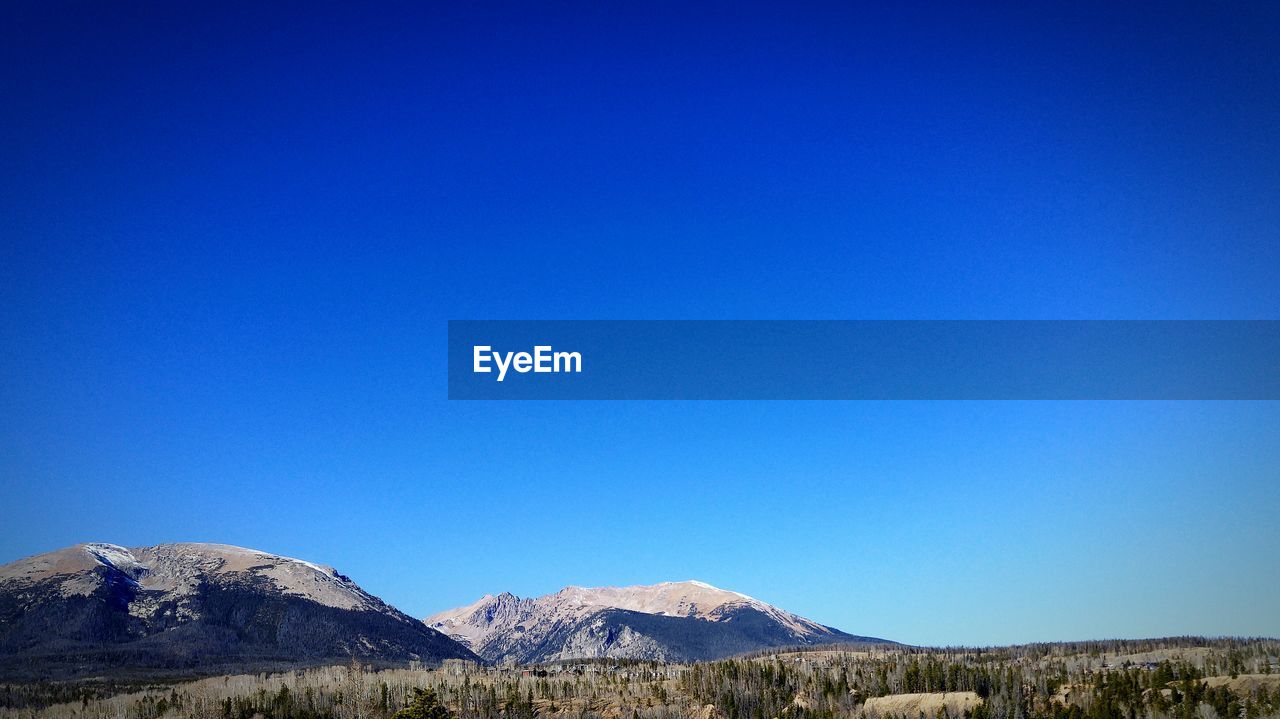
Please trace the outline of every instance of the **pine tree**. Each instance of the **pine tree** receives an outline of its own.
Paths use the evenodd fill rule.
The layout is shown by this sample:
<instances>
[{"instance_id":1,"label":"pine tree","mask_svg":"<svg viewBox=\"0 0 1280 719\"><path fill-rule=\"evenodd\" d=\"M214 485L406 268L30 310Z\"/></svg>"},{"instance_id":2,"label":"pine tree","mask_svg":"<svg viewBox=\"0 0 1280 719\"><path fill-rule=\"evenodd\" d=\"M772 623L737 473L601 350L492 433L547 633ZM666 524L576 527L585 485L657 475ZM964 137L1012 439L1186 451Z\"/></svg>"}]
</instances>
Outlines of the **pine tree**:
<instances>
[{"instance_id":1,"label":"pine tree","mask_svg":"<svg viewBox=\"0 0 1280 719\"><path fill-rule=\"evenodd\" d=\"M427 689L413 688L414 695L409 704L392 715L392 719L453 719L453 715L440 701L435 691L429 688Z\"/></svg>"}]
</instances>

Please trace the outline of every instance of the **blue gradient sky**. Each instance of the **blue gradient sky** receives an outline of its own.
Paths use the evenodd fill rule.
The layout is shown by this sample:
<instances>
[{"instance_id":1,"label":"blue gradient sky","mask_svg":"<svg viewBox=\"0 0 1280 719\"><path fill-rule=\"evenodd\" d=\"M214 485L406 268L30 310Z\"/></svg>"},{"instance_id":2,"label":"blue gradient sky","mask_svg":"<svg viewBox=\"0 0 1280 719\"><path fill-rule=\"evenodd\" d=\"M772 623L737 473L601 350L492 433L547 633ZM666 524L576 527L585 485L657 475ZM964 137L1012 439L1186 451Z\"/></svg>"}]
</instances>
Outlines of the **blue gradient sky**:
<instances>
[{"instance_id":1,"label":"blue gradient sky","mask_svg":"<svg viewBox=\"0 0 1280 719\"><path fill-rule=\"evenodd\" d=\"M497 591L539 594L563 587L696 578L748 593L845 630L919 643L983 643L1191 633L1280 635L1280 406L1273 402L448 403L445 399L445 322L452 318L1280 318L1280 14L1275 5L1044 6L650 6L617 12L598 5L487 6L465 12L391 4L374 11L312 4L249 7L10 3L0 10L0 216L0 508L0 562L86 540L136 545L185 540L235 543L332 564L395 605L419 616Z\"/></svg>"}]
</instances>

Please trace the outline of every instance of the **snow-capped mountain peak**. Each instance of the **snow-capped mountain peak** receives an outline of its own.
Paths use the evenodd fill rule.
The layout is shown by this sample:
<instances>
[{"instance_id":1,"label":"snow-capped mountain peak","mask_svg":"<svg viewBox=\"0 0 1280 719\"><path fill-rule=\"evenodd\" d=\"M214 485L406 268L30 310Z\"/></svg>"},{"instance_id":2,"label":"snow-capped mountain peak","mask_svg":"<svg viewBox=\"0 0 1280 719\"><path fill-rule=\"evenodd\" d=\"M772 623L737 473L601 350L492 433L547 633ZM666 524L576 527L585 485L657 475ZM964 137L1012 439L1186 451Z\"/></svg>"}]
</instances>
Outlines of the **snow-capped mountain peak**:
<instances>
[{"instance_id":1,"label":"snow-capped mountain peak","mask_svg":"<svg viewBox=\"0 0 1280 719\"><path fill-rule=\"evenodd\" d=\"M0 646L9 648L9 655L0 654L0 673L68 674L97 671L126 657L136 669L163 672L180 669L198 658L214 663L302 662L354 656L394 660L475 659L464 647L379 600L331 567L256 550L220 544L186 543L130 548L104 543L86 543L0 565L0 603L7 611L0 624Z\"/></svg>"},{"instance_id":2,"label":"snow-capped mountain peak","mask_svg":"<svg viewBox=\"0 0 1280 719\"><path fill-rule=\"evenodd\" d=\"M58 583L62 596L89 595L99 584L92 570L96 565L116 570L144 590L157 590L169 593L171 599L191 595L207 575L226 575L236 573L264 579L284 594L309 599L330 607L352 610L381 611L386 606L332 568L310 562L231 545L202 543L176 543L131 549L108 543L86 543L12 563L0 568L0 581L30 582L51 579Z\"/></svg>"},{"instance_id":3,"label":"snow-capped mountain peak","mask_svg":"<svg viewBox=\"0 0 1280 719\"><path fill-rule=\"evenodd\" d=\"M618 587L592 587L570 586L542 597L522 599L511 594L487 595L474 603L427 617L424 622L470 647L483 657L494 660L513 659L523 662L595 656L625 656L637 658L703 658L728 650L747 651L755 648L843 641L857 639L741 593L722 589L698 580ZM688 637L698 636L697 641L682 641L681 632ZM622 629L614 625L621 621L630 623Z\"/></svg>"}]
</instances>

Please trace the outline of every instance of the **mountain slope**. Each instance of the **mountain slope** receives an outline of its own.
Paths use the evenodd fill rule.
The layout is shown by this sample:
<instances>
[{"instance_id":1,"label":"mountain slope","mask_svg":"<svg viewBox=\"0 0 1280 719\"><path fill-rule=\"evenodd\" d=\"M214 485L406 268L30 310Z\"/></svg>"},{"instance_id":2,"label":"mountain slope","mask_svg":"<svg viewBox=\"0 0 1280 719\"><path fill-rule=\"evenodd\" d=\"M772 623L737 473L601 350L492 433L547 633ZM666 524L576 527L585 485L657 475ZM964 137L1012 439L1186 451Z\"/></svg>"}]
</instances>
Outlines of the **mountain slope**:
<instances>
[{"instance_id":1,"label":"mountain slope","mask_svg":"<svg viewBox=\"0 0 1280 719\"><path fill-rule=\"evenodd\" d=\"M753 598L696 581L641 586L592 588L570 587L543 597L522 599L511 594L487 595L473 604L434 615L423 621L462 643L487 660L532 663L575 658L611 657L676 661L702 661L773 647L842 643L881 643L885 640L850 635L793 614Z\"/></svg>"},{"instance_id":2,"label":"mountain slope","mask_svg":"<svg viewBox=\"0 0 1280 719\"><path fill-rule=\"evenodd\" d=\"M469 650L381 601L332 568L263 552L224 545L191 543L128 549L110 544L82 544L0 566L0 677L93 675L125 667L134 674L196 673L349 660L353 655L367 661L437 661L447 658L477 659Z\"/></svg>"}]
</instances>

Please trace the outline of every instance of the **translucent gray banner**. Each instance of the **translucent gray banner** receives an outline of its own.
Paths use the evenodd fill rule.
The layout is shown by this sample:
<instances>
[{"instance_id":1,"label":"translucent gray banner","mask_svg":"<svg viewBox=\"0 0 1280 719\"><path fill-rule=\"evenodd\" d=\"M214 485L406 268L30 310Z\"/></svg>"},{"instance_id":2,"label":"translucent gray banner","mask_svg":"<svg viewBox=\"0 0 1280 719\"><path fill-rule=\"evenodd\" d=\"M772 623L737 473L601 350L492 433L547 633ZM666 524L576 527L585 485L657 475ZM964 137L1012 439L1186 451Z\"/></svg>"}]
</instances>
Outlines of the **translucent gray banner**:
<instances>
[{"instance_id":1,"label":"translucent gray banner","mask_svg":"<svg viewBox=\"0 0 1280 719\"><path fill-rule=\"evenodd\" d=\"M1132 399L1280 399L1280 321L465 321L449 322L448 397L452 399Z\"/></svg>"}]
</instances>

